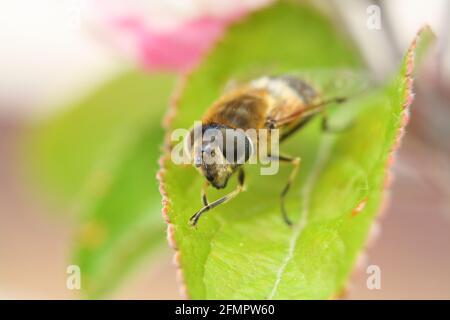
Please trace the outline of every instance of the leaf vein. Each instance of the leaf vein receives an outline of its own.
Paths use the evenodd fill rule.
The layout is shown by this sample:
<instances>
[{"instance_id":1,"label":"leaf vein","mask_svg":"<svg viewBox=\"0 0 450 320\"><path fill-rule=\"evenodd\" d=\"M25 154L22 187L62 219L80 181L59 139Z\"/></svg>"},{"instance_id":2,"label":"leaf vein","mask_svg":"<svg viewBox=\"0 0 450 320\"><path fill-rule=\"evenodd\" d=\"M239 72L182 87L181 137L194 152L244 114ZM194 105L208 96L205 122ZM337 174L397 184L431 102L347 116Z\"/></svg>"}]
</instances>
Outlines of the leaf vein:
<instances>
[{"instance_id":1,"label":"leaf vein","mask_svg":"<svg viewBox=\"0 0 450 320\"><path fill-rule=\"evenodd\" d=\"M297 243L308 222L308 218L310 206L311 195L314 185L317 181L319 175L328 160L333 140L328 136L324 136L319 143L319 148L316 161L306 181L301 190L302 200L302 214L299 222L295 226L289 243L288 252L278 270L274 284L268 298L269 300L273 299L277 292L283 275L289 262L293 259Z\"/></svg>"}]
</instances>

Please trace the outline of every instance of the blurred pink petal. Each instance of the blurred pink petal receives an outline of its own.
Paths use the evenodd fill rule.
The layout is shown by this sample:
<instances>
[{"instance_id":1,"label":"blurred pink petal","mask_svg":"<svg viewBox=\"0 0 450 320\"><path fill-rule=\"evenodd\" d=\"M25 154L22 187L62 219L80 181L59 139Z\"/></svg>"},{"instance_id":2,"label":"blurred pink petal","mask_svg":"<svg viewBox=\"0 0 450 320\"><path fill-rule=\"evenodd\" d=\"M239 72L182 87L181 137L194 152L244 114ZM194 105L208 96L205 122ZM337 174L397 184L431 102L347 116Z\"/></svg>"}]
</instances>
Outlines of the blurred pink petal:
<instances>
[{"instance_id":1,"label":"blurred pink petal","mask_svg":"<svg viewBox=\"0 0 450 320\"><path fill-rule=\"evenodd\" d=\"M133 56L141 65L150 70L167 70L179 72L185 72L193 68L213 45L216 40L220 38L228 26L241 17L254 10L269 4L275 0L216 0L212 1L196 0L137 0L126 2L119 0L94 0L91 9L93 25L97 27L96 31L108 41L114 44L127 55Z\"/></svg>"},{"instance_id":2,"label":"blurred pink petal","mask_svg":"<svg viewBox=\"0 0 450 320\"><path fill-rule=\"evenodd\" d=\"M172 70L182 72L189 70L196 65L204 54L221 35L229 24L243 16L245 13L241 11L226 17L215 17L207 16L194 19L186 22L177 27L167 30L157 30L148 26L138 18L132 17L119 18L114 20L113 24L122 35L130 39L132 45L137 51L136 53L140 62L147 68L152 70L157 69L161 69Z\"/></svg>"}]
</instances>

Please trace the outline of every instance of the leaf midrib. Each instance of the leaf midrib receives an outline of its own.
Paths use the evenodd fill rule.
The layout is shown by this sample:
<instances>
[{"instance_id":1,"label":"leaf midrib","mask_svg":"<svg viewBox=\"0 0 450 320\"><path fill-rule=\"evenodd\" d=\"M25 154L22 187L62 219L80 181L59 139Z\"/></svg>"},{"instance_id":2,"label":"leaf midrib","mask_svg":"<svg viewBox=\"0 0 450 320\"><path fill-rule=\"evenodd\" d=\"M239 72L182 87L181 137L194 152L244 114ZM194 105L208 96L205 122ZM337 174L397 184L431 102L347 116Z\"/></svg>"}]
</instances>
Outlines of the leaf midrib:
<instances>
[{"instance_id":1,"label":"leaf midrib","mask_svg":"<svg viewBox=\"0 0 450 320\"><path fill-rule=\"evenodd\" d=\"M311 195L315 184L322 169L325 165L329 157L330 152L334 139L329 136L323 136L319 142L319 148L317 154L316 160L307 179L300 192L302 199L302 213L299 221L295 226L289 243L288 252L278 270L274 284L270 293L267 298L268 300L272 300L275 296L286 268L290 262L294 257L294 253L299 239L308 222Z\"/></svg>"}]
</instances>

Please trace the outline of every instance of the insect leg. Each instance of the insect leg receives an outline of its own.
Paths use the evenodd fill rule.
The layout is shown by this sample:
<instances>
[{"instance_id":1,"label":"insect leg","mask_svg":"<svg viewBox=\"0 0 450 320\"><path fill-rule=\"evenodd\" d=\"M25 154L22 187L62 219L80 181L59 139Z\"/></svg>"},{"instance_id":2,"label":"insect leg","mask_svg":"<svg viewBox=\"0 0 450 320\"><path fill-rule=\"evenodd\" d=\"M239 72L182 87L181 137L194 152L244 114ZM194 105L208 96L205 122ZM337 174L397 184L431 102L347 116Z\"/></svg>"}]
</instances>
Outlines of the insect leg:
<instances>
[{"instance_id":1,"label":"insect leg","mask_svg":"<svg viewBox=\"0 0 450 320\"><path fill-rule=\"evenodd\" d=\"M306 125L314 116L315 115L311 115L307 116L297 124L291 129L288 131L282 134L280 138L280 142L281 142L293 135L296 132Z\"/></svg>"},{"instance_id":2,"label":"insect leg","mask_svg":"<svg viewBox=\"0 0 450 320\"><path fill-rule=\"evenodd\" d=\"M221 204L226 202L230 200L244 190L244 186L245 176L244 171L242 168L239 170L238 177L238 185L236 189L230 193L219 199L207 204L190 218L190 223L192 226L196 226L201 216L206 212L216 207Z\"/></svg>"},{"instance_id":3,"label":"insect leg","mask_svg":"<svg viewBox=\"0 0 450 320\"><path fill-rule=\"evenodd\" d=\"M206 193L206 189L209 185L210 184L206 181L203 186L201 192L201 197L203 205L206 206L208 205L208 201Z\"/></svg>"},{"instance_id":4,"label":"insect leg","mask_svg":"<svg viewBox=\"0 0 450 320\"><path fill-rule=\"evenodd\" d=\"M294 167L289 176L287 184L285 186L282 191L280 195L280 206L283 219L287 225L291 226L292 222L289 218L286 211L285 206L285 198L298 172L301 160L299 157L296 157L282 156L281 155L277 157L271 156L272 159L277 160L281 162L287 162L291 163Z\"/></svg>"}]
</instances>

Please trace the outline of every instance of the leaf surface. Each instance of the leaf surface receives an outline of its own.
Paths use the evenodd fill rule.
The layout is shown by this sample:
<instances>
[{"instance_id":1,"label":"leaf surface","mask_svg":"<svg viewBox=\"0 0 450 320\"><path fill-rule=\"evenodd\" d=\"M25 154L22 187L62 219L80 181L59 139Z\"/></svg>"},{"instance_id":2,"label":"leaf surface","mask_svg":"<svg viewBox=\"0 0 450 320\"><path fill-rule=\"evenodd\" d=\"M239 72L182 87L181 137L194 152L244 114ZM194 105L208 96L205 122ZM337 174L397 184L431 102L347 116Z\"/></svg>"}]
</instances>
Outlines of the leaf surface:
<instances>
[{"instance_id":1,"label":"leaf surface","mask_svg":"<svg viewBox=\"0 0 450 320\"><path fill-rule=\"evenodd\" d=\"M283 165L275 176L261 176L258 166L246 166L246 191L231 201L216 208L202 217L196 229L188 225L189 217L201 208L200 192L204 179L193 167L174 164L167 153L160 174L160 182L165 204L164 211L169 222L169 238L176 251L176 259L182 271L184 288L188 297L195 299L319 299L330 298L342 289L365 242L371 225L382 204L387 168L405 122L406 108L411 100L411 79L413 52L412 47L397 78L388 85L357 96L344 105L332 109L331 122L337 124L354 123L349 130L339 134L325 134L320 129L320 120L316 119L282 146L282 153L302 157L300 173L292 187L286 202L289 214L295 225L291 228L285 225L280 216L279 194L285 185L291 168ZM330 75L344 68L358 68L360 59L351 45L337 33L329 22L311 9L284 3L279 3L253 15L246 20L234 26L201 66L187 78L168 131L180 128L189 128L219 95L228 81L253 74L297 72L312 75L318 88L331 96L341 94L337 85L334 92L329 92ZM234 179L225 190L207 192L211 201L232 190L237 185ZM422 33L428 38L429 29Z\"/></svg>"},{"instance_id":2,"label":"leaf surface","mask_svg":"<svg viewBox=\"0 0 450 320\"><path fill-rule=\"evenodd\" d=\"M164 226L160 214L160 198L157 182L155 178L164 134L161 125L161 120L167 109L169 96L174 84L174 76L163 74L150 75L139 71L129 71L101 87L82 100L66 108L63 113L36 127L25 141L27 159L32 159L31 170L36 181L57 200L63 213L71 212L80 223L75 236L74 258L69 263L79 265L82 273L82 290L86 296L94 298L102 297L117 285L132 268L164 243Z\"/></svg>"}]
</instances>

